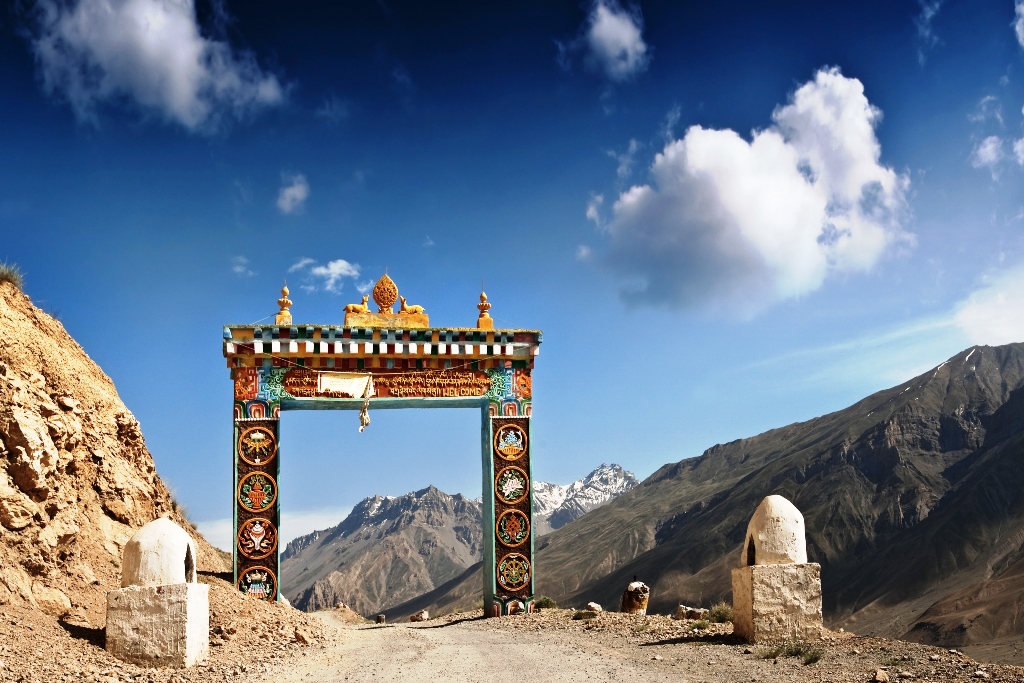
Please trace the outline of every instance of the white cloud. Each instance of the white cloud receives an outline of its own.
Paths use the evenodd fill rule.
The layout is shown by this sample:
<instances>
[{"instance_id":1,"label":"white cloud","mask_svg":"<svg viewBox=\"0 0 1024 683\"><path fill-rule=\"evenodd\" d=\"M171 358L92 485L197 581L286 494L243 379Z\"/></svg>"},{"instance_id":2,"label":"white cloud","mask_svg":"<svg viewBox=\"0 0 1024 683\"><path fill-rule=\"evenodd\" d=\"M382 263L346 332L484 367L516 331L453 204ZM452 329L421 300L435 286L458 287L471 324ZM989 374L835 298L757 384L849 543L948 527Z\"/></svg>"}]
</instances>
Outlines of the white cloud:
<instances>
[{"instance_id":1,"label":"white cloud","mask_svg":"<svg viewBox=\"0 0 1024 683\"><path fill-rule=\"evenodd\" d=\"M255 273L249 267L249 259L244 256L236 256L231 258L232 266L232 272L240 277L252 277Z\"/></svg>"},{"instance_id":2,"label":"white cloud","mask_svg":"<svg viewBox=\"0 0 1024 683\"><path fill-rule=\"evenodd\" d=\"M351 508L330 507L310 511L296 512L282 511L280 529L280 542L282 547L295 538L320 530L324 530L335 526L345 519L351 511ZM233 522L229 517L197 523L197 529L211 545L227 552L231 552L234 544Z\"/></svg>"},{"instance_id":3,"label":"white cloud","mask_svg":"<svg viewBox=\"0 0 1024 683\"><path fill-rule=\"evenodd\" d=\"M973 344L997 345L1024 341L1024 265L986 277L985 285L974 292L956 306L954 318L956 324Z\"/></svg>"},{"instance_id":4,"label":"white cloud","mask_svg":"<svg viewBox=\"0 0 1024 683\"><path fill-rule=\"evenodd\" d=\"M213 131L226 114L240 118L260 108L283 102L285 91L275 76L262 71L251 54L233 51L228 43L201 35L193 0L39 0L31 27L33 49L45 91L68 100L80 120L95 121L97 105L126 98L142 109L194 131Z\"/></svg>"},{"instance_id":5,"label":"white cloud","mask_svg":"<svg viewBox=\"0 0 1024 683\"><path fill-rule=\"evenodd\" d=\"M293 272L303 270L308 267L315 264L316 262L314 259L306 257L302 257L291 266L288 268L288 272Z\"/></svg>"},{"instance_id":6,"label":"white cloud","mask_svg":"<svg viewBox=\"0 0 1024 683\"><path fill-rule=\"evenodd\" d=\"M576 254L575 255L577 260L585 262L591 260L593 252L590 246L584 245L579 245L576 250Z\"/></svg>"},{"instance_id":7,"label":"white cloud","mask_svg":"<svg viewBox=\"0 0 1024 683\"><path fill-rule=\"evenodd\" d=\"M1013 145L1013 149L1016 160L1018 164L1024 166L1024 137L1015 141Z\"/></svg>"},{"instance_id":8,"label":"white cloud","mask_svg":"<svg viewBox=\"0 0 1024 683\"><path fill-rule=\"evenodd\" d=\"M315 266L310 269L310 274L323 280L324 289L331 292L339 292L341 288L341 279L347 277L358 278L360 270L358 264L352 264L343 259L338 259L329 262L326 266Z\"/></svg>"},{"instance_id":9,"label":"white cloud","mask_svg":"<svg viewBox=\"0 0 1024 683\"><path fill-rule=\"evenodd\" d=\"M1003 147L1003 140L998 136L993 135L986 138L976 145L971 154L970 159L971 166L977 169L988 168L994 179L997 175L996 168L1000 162L1004 159L1005 153Z\"/></svg>"},{"instance_id":10,"label":"white cloud","mask_svg":"<svg viewBox=\"0 0 1024 683\"><path fill-rule=\"evenodd\" d=\"M675 128L678 124L681 118L681 107L677 104L672 107L666 115L662 130L662 135L666 142L670 142L674 139L675 133Z\"/></svg>"},{"instance_id":11,"label":"white cloud","mask_svg":"<svg viewBox=\"0 0 1024 683\"><path fill-rule=\"evenodd\" d=\"M318 265L318 261L304 256L289 268L288 272L300 271L305 273L308 277L308 282L301 287L306 291L316 291L315 283L319 281L325 291L339 294L342 289L344 278L358 278L360 273L360 266L342 259L331 260L325 265Z\"/></svg>"},{"instance_id":12,"label":"white cloud","mask_svg":"<svg viewBox=\"0 0 1024 683\"><path fill-rule=\"evenodd\" d=\"M295 174L284 179L286 183L280 188L276 204L280 211L285 214L292 214L301 211L310 193L310 186L306 178L303 174Z\"/></svg>"},{"instance_id":13,"label":"white cloud","mask_svg":"<svg viewBox=\"0 0 1024 683\"><path fill-rule=\"evenodd\" d=\"M589 52L588 58L594 66L601 70L611 80L617 82L627 81L646 69L650 58L648 48L642 37L643 22L638 7L627 11L611 0L596 0L589 18L589 26L585 34Z\"/></svg>"},{"instance_id":14,"label":"white cloud","mask_svg":"<svg viewBox=\"0 0 1024 683\"><path fill-rule=\"evenodd\" d=\"M643 39L643 19L638 7L623 8L616 0L595 0L579 36L568 44L558 44L559 51L558 60L562 68L569 69L572 53L584 52L584 60L589 68L602 74L611 81L618 83L629 81L647 68L651 58L650 49Z\"/></svg>"},{"instance_id":15,"label":"white cloud","mask_svg":"<svg viewBox=\"0 0 1024 683\"><path fill-rule=\"evenodd\" d=\"M1015 5L1015 20L1013 25L1016 37L1021 47L1024 48L1024 0L1016 0Z\"/></svg>"},{"instance_id":16,"label":"white cloud","mask_svg":"<svg viewBox=\"0 0 1024 683\"><path fill-rule=\"evenodd\" d=\"M631 173L635 160L635 155L640 148L640 144L636 139L631 139L626 150L621 153L610 150L607 152L608 156L614 159L618 162L616 173L621 180L625 180Z\"/></svg>"},{"instance_id":17,"label":"white cloud","mask_svg":"<svg viewBox=\"0 0 1024 683\"><path fill-rule=\"evenodd\" d=\"M600 213L600 208L604 200L604 196L601 194L592 194L588 202L585 214L587 219L593 221L599 228L602 224Z\"/></svg>"},{"instance_id":18,"label":"white cloud","mask_svg":"<svg viewBox=\"0 0 1024 683\"><path fill-rule=\"evenodd\" d=\"M423 248L430 248L436 245L434 241L429 235L426 235L422 245Z\"/></svg>"},{"instance_id":19,"label":"white cloud","mask_svg":"<svg viewBox=\"0 0 1024 683\"><path fill-rule=\"evenodd\" d=\"M753 133L749 143L734 131L690 127L682 139L669 142L650 167L651 183L628 188L613 204L613 216L604 229L612 240L607 263L630 283L623 295L632 303L656 305L698 305L713 301L731 304L749 314L776 301L800 296L819 288L831 271L867 271L896 243L912 243L913 237L903 230L908 179L880 163L881 148L873 130L882 115L865 97L862 83L833 69L821 69L812 80L796 90L789 103L773 111L773 126Z\"/></svg>"},{"instance_id":20,"label":"white cloud","mask_svg":"<svg viewBox=\"0 0 1024 683\"><path fill-rule=\"evenodd\" d=\"M969 120L976 123L982 123L990 119L996 120L1001 126L1003 123L1001 105L996 97L992 95L987 95L980 100L974 111L967 116Z\"/></svg>"},{"instance_id":21,"label":"white cloud","mask_svg":"<svg viewBox=\"0 0 1024 683\"><path fill-rule=\"evenodd\" d=\"M915 26L917 30L918 56L919 63L923 66L929 51L939 45L941 41L935 34L932 24L941 7L943 0L918 0L922 12L914 20Z\"/></svg>"}]
</instances>

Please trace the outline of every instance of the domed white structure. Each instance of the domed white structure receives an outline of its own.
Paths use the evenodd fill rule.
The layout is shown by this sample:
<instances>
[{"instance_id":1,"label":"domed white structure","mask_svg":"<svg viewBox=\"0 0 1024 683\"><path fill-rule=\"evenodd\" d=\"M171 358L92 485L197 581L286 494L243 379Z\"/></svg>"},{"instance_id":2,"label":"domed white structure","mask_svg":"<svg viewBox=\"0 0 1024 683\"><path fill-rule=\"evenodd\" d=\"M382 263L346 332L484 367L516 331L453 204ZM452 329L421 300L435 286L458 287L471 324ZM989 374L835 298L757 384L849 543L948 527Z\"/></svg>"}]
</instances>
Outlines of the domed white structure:
<instances>
[{"instance_id":1,"label":"domed white structure","mask_svg":"<svg viewBox=\"0 0 1024 683\"><path fill-rule=\"evenodd\" d=\"M196 583L196 546L191 537L179 526L167 518L159 518L148 523L138 530L125 546L123 554L121 587L152 586L191 583Z\"/></svg>"},{"instance_id":2,"label":"domed white structure","mask_svg":"<svg viewBox=\"0 0 1024 683\"><path fill-rule=\"evenodd\" d=\"M754 513L748 525L743 550L741 566L807 563L805 532L803 515L790 501L780 495L770 495L765 497Z\"/></svg>"},{"instance_id":3,"label":"domed white structure","mask_svg":"<svg viewBox=\"0 0 1024 683\"><path fill-rule=\"evenodd\" d=\"M146 524L128 541L123 552L121 589L107 592L106 650L120 659L145 666L189 667L206 657L209 650L209 585L197 583L195 542L182 528L169 519L160 518Z\"/></svg>"},{"instance_id":4,"label":"domed white structure","mask_svg":"<svg viewBox=\"0 0 1024 683\"><path fill-rule=\"evenodd\" d=\"M768 495L758 506L749 522L741 552L741 566L732 572L734 632L752 642L817 639L821 637L822 620L820 564L808 563L803 515L788 499L777 495Z\"/></svg>"}]
</instances>

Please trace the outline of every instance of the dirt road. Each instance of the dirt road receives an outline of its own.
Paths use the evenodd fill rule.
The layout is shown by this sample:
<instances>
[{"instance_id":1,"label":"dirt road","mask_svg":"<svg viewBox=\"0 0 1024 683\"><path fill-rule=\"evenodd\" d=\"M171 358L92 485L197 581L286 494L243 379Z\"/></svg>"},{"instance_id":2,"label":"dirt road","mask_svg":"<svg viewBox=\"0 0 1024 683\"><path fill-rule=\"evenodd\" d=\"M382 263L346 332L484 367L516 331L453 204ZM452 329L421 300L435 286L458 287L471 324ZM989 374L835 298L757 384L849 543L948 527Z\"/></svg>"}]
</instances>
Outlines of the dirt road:
<instances>
[{"instance_id":1,"label":"dirt road","mask_svg":"<svg viewBox=\"0 0 1024 683\"><path fill-rule=\"evenodd\" d=\"M312 648L274 673L274 678L291 683L442 680L470 683L527 680L533 683L598 683L623 681L688 683L763 682L863 682L874 679L880 669L892 680L945 681L1024 681L1024 668L983 665L958 652L895 641L829 633L824 640L811 644L817 655L812 662L759 646L751 647L733 638L730 624L676 622L665 617L638 617L607 612L587 621L574 620L569 610L551 610L542 614L486 619L469 615L457 615L418 624L356 625L341 623L328 611L316 615L342 631L330 647Z\"/></svg>"},{"instance_id":2,"label":"dirt road","mask_svg":"<svg viewBox=\"0 0 1024 683\"><path fill-rule=\"evenodd\" d=\"M680 681L680 676L656 670L617 651L597 652L552 637L548 632L512 633L488 629L476 619L443 623L406 624L383 626L345 626L344 642L287 679L291 682L396 681L432 681L489 682L519 677L514 672L528 672L530 682L543 683L558 681L565 683L626 680L647 682Z\"/></svg>"}]
</instances>

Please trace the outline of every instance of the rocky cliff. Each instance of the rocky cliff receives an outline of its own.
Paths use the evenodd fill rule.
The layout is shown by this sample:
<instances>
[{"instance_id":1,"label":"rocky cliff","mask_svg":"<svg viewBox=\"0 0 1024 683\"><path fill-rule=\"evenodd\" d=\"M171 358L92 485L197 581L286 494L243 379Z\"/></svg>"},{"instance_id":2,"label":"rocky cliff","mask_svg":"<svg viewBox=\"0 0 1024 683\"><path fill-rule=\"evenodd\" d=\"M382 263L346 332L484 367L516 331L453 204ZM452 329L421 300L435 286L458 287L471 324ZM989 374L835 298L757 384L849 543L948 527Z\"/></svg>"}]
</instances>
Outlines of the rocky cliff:
<instances>
[{"instance_id":1,"label":"rocky cliff","mask_svg":"<svg viewBox=\"0 0 1024 683\"><path fill-rule=\"evenodd\" d=\"M224 571L220 557L182 516L156 471L139 424L120 399L112 382L57 321L33 305L27 296L9 283L0 282L0 604L14 603L31 606L55 616L71 614L91 623L103 623L106 591L119 586L121 548L139 526L163 514L185 527L198 541L200 570Z\"/></svg>"}]
</instances>

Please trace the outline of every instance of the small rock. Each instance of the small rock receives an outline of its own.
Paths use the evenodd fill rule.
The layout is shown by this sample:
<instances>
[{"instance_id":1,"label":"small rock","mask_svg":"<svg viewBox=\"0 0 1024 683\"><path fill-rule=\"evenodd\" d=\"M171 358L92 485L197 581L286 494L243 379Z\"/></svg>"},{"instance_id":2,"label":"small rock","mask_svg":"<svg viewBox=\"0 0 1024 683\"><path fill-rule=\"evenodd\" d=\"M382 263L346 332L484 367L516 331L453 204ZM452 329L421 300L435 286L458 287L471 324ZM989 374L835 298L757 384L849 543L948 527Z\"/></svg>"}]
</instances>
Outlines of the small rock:
<instances>
[{"instance_id":1,"label":"small rock","mask_svg":"<svg viewBox=\"0 0 1024 683\"><path fill-rule=\"evenodd\" d=\"M587 610L595 612L601 612L602 610L601 605L595 602L588 602L585 608Z\"/></svg>"},{"instance_id":2,"label":"small rock","mask_svg":"<svg viewBox=\"0 0 1024 683\"><path fill-rule=\"evenodd\" d=\"M674 613L673 612L672 618L676 620L691 619L703 619L707 617L709 613L709 610L701 608L690 607L685 605L679 605Z\"/></svg>"},{"instance_id":3,"label":"small rock","mask_svg":"<svg viewBox=\"0 0 1024 683\"><path fill-rule=\"evenodd\" d=\"M659 661L663 658L659 655L656 655L652 657L652 660Z\"/></svg>"},{"instance_id":4,"label":"small rock","mask_svg":"<svg viewBox=\"0 0 1024 683\"><path fill-rule=\"evenodd\" d=\"M748 647L743 649L743 654L752 654L753 652L753 650L751 648Z\"/></svg>"},{"instance_id":5,"label":"small rock","mask_svg":"<svg viewBox=\"0 0 1024 683\"><path fill-rule=\"evenodd\" d=\"M987 679L991 678L991 674L985 671L981 670L976 670L973 674L974 677L982 679Z\"/></svg>"},{"instance_id":6,"label":"small rock","mask_svg":"<svg viewBox=\"0 0 1024 683\"><path fill-rule=\"evenodd\" d=\"M890 678L887 672L881 669L876 669L873 676L871 680L877 683L889 683Z\"/></svg>"},{"instance_id":7,"label":"small rock","mask_svg":"<svg viewBox=\"0 0 1024 683\"><path fill-rule=\"evenodd\" d=\"M410 622L421 622L429 620L429 612L425 609L415 613L409 617Z\"/></svg>"},{"instance_id":8,"label":"small rock","mask_svg":"<svg viewBox=\"0 0 1024 683\"><path fill-rule=\"evenodd\" d=\"M932 661L940 661L941 657L937 654L933 654L928 658Z\"/></svg>"},{"instance_id":9,"label":"small rock","mask_svg":"<svg viewBox=\"0 0 1024 683\"><path fill-rule=\"evenodd\" d=\"M312 634L308 631L304 629L296 627L294 633L295 641L302 645L306 645L310 644L313 640Z\"/></svg>"},{"instance_id":10,"label":"small rock","mask_svg":"<svg viewBox=\"0 0 1024 683\"><path fill-rule=\"evenodd\" d=\"M852 654L856 655L860 655L861 653L862 652L858 649L853 649L852 652Z\"/></svg>"},{"instance_id":11,"label":"small rock","mask_svg":"<svg viewBox=\"0 0 1024 683\"><path fill-rule=\"evenodd\" d=\"M897 678L904 679L911 679L915 677L914 673L904 670L897 672Z\"/></svg>"},{"instance_id":12,"label":"small rock","mask_svg":"<svg viewBox=\"0 0 1024 683\"><path fill-rule=\"evenodd\" d=\"M376 615L376 623L381 624L385 624L386 622L386 615L384 614L380 614Z\"/></svg>"}]
</instances>

